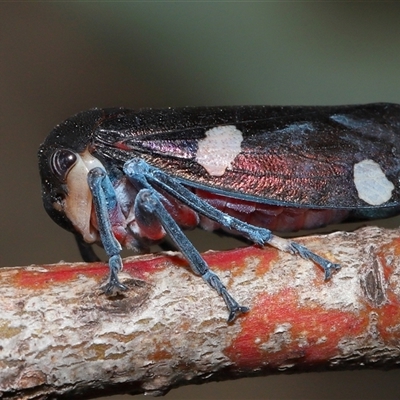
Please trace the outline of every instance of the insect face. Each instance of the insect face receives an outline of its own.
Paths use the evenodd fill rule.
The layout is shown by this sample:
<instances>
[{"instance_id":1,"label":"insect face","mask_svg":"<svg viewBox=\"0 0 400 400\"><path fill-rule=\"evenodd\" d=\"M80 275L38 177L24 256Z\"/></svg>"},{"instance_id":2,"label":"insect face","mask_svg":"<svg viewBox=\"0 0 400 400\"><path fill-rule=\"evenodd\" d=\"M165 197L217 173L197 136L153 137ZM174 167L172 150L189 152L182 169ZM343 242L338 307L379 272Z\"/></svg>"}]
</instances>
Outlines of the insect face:
<instances>
[{"instance_id":1,"label":"insect face","mask_svg":"<svg viewBox=\"0 0 400 400\"><path fill-rule=\"evenodd\" d=\"M82 236L85 242L89 243L93 243L99 240L98 232L91 223L93 201L92 194L88 185L88 172L96 167L104 169L102 163L90 154L87 150L81 155L65 149L54 151L50 161L50 166L55 176L59 178L62 186L66 188L63 198L53 203L53 208L65 214L66 218L70 221L74 227Z\"/></svg>"}]
</instances>

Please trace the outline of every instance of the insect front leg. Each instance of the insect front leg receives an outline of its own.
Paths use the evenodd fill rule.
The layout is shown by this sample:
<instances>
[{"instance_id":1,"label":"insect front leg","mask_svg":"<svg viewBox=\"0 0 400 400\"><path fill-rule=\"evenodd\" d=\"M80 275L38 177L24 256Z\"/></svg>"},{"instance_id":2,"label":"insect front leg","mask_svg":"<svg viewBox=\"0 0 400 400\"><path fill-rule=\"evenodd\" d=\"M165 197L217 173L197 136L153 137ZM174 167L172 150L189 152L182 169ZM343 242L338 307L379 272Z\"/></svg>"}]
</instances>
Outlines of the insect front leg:
<instances>
[{"instance_id":1,"label":"insect front leg","mask_svg":"<svg viewBox=\"0 0 400 400\"><path fill-rule=\"evenodd\" d=\"M152 188L151 187L140 190L135 200L135 212L155 216L164 229L187 260L193 272L201 277L219 294L223 297L229 311L228 323L234 320L237 315L249 311L248 307L240 306L234 298L230 295L225 286L217 275L209 269L207 264L193 245L184 234L178 225L165 208L160 199L160 195ZM132 179L137 181L139 179L143 184L143 180L136 175Z\"/></svg>"},{"instance_id":2,"label":"insect front leg","mask_svg":"<svg viewBox=\"0 0 400 400\"><path fill-rule=\"evenodd\" d=\"M114 236L110 220L110 213L114 210L117 205L117 201L113 186L106 172L97 166L88 172L88 182L93 198L95 213L97 218L98 228L103 246L109 258L108 264L110 272L108 281L104 288L104 292L108 295L113 295L121 291L127 290L127 287L120 282L118 278L118 272L122 270L123 266L120 252L122 249L120 244Z\"/></svg>"},{"instance_id":3,"label":"insect front leg","mask_svg":"<svg viewBox=\"0 0 400 400\"><path fill-rule=\"evenodd\" d=\"M140 171L151 184L155 184L197 212L217 222L222 226L226 228L237 232L254 243L263 246L268 244L283 251L298 255L307 260L312 260L323 268L325 275L325 279L329 279L333 271L338 270L341 265L333 263L314 253L304 246L290 240L284 239L274 235L270 230L251 225L218 210L205 201L200 198L181 184L178 180L171 177L159 169L151 166L141 159L133 159L125 164L124 169L126 173L130 171Z\"/></svg>"}]
</instances>

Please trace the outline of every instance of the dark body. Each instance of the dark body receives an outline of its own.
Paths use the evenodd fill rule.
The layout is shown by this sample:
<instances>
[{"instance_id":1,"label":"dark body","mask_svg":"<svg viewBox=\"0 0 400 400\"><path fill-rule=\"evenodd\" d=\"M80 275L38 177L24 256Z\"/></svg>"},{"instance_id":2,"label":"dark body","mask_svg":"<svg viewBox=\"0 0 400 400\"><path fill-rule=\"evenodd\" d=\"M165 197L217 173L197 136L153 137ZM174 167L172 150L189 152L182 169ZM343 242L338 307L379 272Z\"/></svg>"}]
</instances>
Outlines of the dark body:
<instances>
[{"instance_id":1,"label":"dark body","mask_svg":"<svg viewBox=\"0 0 400 400\"><path fill-rule=\"evenodd\" d=\"M259 106L209 107L129 110L125 109L94 109L75 115L54 129L40 148L39 159L45 208L55 222L79 235L79 229L64 212L63 202L68 195L67 171L54 173L64 162L59 154L54 168L54 153L61 149L67 149L77 154L89 154L101 163L115 190L115 195L126 218L135 206L139 191L147 186L161 195L164 206L181 228L189 228L199 225L211 230L221 227L230 230L231 226L221 225L221 220L201 212L188 201L183 204L172 188L167 190L155 181L151 184L154 174L150 173L144 178L136 179L134 174L128 177L124 165L130 160L138 158L174 180L172 186L181 185L222 212L259 227L277 230L295 230L315 227L349 219L372 219L388 217L400 213L400 105L380 103L376 104L324 107L281 107ZM116 239L121 243L138 250L147 246L149 242L162 239L165 233L159 223L136 210L135 229L126 229L134 239ZM230 161L214 170L212 162L229 147L231 138L239 141ZM378 186L371 191L383 192L384 196L369 194L369 168ZM221 132L222 141L208 140ZM202 150L204 142L215 149ZM380 173L385 184L379 187ZM201 161L201 152L205 154L205 161ZM72 167L66 162L67 169Z\"/></svg>"}]
</instances>

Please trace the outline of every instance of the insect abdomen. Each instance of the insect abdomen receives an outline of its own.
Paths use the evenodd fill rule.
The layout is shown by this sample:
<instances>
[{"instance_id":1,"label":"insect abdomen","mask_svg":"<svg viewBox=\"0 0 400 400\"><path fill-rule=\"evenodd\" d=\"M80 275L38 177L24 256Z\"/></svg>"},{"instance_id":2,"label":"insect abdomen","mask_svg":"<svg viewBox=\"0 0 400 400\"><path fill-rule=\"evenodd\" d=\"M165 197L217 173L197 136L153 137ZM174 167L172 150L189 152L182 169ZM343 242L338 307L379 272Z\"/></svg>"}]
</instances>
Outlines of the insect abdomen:
<instances>
[{"instance_id":1,"label":"insect abdomen","mask_svg":"<svg viewBox=\"0 0 400 400\"><path fill-rule=\"evenodd\" d=\"M299 208L280 206L233 198L216 194L200 189L195 190L196 195L205 200L214 207L227 214L250 224L279 232L291 232L306 229L314 229L331 224L339 223L348 218L351 210L335 209L323 209ZM219 224L201 216L199 226L206 230L215 230L220 228Z\"/></svg>"}]
</instances>

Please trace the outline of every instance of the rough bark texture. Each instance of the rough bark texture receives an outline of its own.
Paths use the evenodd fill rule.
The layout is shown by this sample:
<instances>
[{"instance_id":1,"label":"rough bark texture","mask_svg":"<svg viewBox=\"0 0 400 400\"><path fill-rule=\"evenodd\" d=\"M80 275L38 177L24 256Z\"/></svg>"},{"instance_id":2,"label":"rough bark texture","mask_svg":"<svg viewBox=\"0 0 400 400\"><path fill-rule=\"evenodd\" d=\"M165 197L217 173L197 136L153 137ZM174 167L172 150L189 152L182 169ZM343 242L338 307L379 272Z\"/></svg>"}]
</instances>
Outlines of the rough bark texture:
<instances>
[{"instance_id":1,"label":"rough bark texture","mask_svg":"<svg viewBox=\"0 0 400 400\"><path fill-rule=\"evenodd\" d=\"M368 227L352 233L338 232L330 235L297 239L319 254L341 264L343 268L325 283L321 269L311 263L268 247L261 249L252 247L231 251L205 254L205 258L240 303L251 307L251 311L230 324L226 323L227 311L221 298L187 268L186 262L176 254L154 255L125 259L121 280L131 288L125 295L110 299L101 294L99 287L107 275L107 267L103 264L63 264L5 268L0 270L1 297L0 302L0 398L14 399L89 398L112 393L135 393L162 394L179 385L273 373L361 367L390 368L400 363L400 231Z\"/></svg>"}]
</instances>

